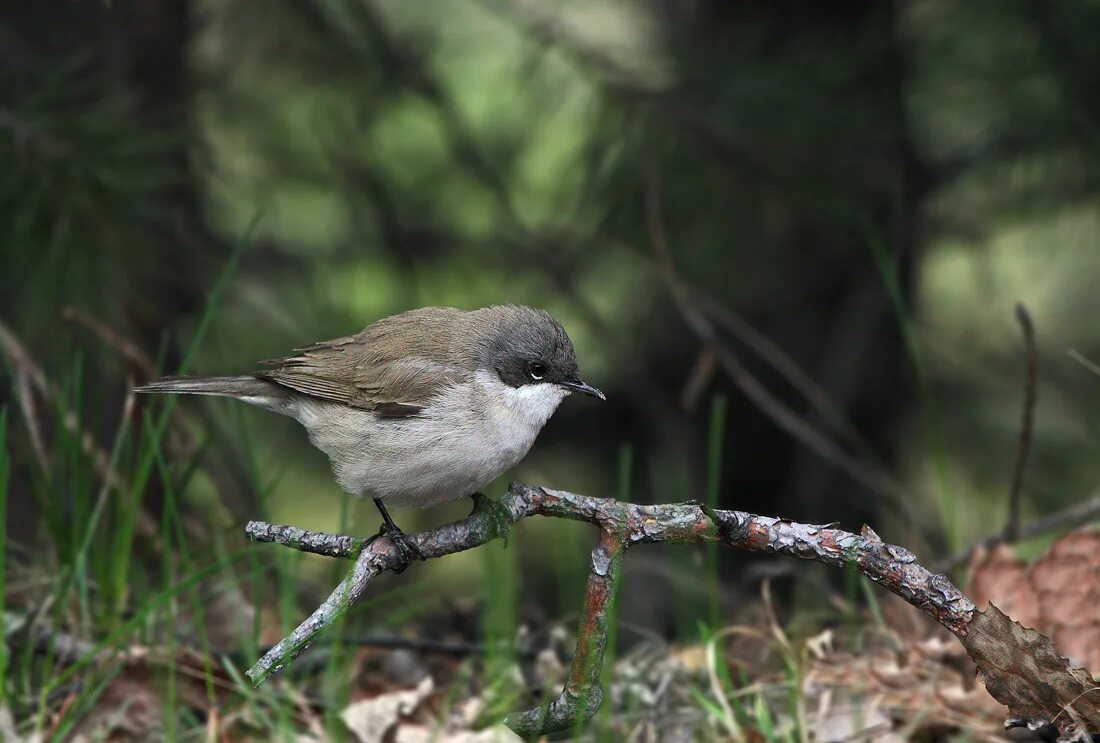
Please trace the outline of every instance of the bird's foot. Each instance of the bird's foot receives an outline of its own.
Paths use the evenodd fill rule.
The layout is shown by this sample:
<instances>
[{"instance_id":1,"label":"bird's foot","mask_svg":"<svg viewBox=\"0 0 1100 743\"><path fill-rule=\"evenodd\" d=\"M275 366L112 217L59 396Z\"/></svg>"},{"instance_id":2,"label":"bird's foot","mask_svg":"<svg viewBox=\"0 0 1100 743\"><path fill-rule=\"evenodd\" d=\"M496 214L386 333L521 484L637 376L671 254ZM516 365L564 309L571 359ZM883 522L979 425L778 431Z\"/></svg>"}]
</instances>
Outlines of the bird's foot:
<instances>
[{"instance_id":1,"label":"bird's foot","mask_svg":"<svg viewBox=\"0 0 1100 743\"><path fill-rule=\"evenodd\" d=\"M407 534L392 523L383 523L376 535L370 538L368 544L381 537L387 538L394 544L401 556L402 565L394 570L398 573L402 572L417 559L425 561L427 556L417 543L410 538Z\"/></svg>"}]
</instances>

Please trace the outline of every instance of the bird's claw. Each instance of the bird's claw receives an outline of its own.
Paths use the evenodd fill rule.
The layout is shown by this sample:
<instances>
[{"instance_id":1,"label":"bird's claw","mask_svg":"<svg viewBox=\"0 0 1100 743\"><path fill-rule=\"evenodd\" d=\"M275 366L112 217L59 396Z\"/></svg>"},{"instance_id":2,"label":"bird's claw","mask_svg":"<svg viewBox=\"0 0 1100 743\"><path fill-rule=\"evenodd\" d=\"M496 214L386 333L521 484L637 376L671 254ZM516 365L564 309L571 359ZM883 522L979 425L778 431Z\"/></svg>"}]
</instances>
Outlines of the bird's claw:
<instances>
[{"instance_id":1,"label":"bird's claw","mask_svg":"<svg viewBox=\"0 0 1100 743\"><path fill-rule=\"evenodd\" d=\"M401 554L402 565L394 570L398 573L402 572L415 560L425 561L427 556L417 543L413 540L399 528L394 525L383 523L378 532L370 541L372 542L381 536L390 540Z\"/></svg>"}]
</instances>

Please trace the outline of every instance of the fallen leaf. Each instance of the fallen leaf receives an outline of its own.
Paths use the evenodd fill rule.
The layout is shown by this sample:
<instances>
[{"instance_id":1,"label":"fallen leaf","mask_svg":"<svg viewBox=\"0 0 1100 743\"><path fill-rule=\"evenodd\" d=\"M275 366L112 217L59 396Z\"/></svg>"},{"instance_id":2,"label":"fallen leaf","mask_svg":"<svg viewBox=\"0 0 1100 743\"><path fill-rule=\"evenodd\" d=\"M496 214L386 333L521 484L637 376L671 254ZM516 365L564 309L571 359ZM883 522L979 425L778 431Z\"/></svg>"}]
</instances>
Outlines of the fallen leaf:
<instances>
[{"instance_id":1,"label":"fallen leaf","mask_svg":"<svg viewBox=\"0 0 1100 743\"><path fill-rule=\"evenodd\" d=\"M386 693L352 703L341 712L341 718L360 743L380 743L389 731L394 728L401 719L410 715L432 692L434 688L432 678L428 675L413 689Z\"/></svg>"},{"instance_id":2,"label":"fallen leaf","mask_svg":"<svg viewBox=\"0 0 1100 743\"><path fill-rule=\"evenodd\" d=\"M977 550L971 562L967 592L979 607L994 601L1000 609L1024 626L1031 627L1053 638L1061 650L1076 663L1091 668L1100 667L1100 617L1094 608L1100 604L1100 533L1087 527L1067 534L1054 543L1049 550L1029 567L1005 545Z\"/></svg>"},{"instance_id":3,"label":"fallen leaf","mask_svg":"<svg viewBox=\"0 0 1100 743\"><path fill-rule=\"evenodd\" d=\"M1043 616L1039 629L1050 634L1064 653L1077 663L1090 668L1100 668L1100 616L1095 609L1100 603L1100 534L1092 529L1081 529L1068 534L1056 542L1029 570L1029 581L1038 596L1038 604Z\"/></svg>"},{"instance_id":4,"label":"fallen leaf","mask_svg":"<svg viewBox=\"0 0 1100 743\"><path fill-rule=\"evenodd\" d=\"M978 667L978 677L992 696L1010 709L1014 716L1027 719L1052 721L1060 727L1074 719L1081 719L1092 729L1100 729L1100 687L1084 669L1074 667L1057 649L1049 638L1012 620L991 603L986 611L977 611L960 640Z\"/></svg>"},{"instance_id":5,"label":"fallen leaf","mask_svg":"<svg viewBox=\"0 0 1100 743\"><path fill-rule=\"evenodd\" d=\"M394 739L394 743L434 743L445 740L449 743L517 743L525 740L503 725L497 725L477 731L450 731L443 735L438 728L422 725L402 725L398 729Z\"/></svg>"},{"instance_id":6,"label":"fallen leaf","mask_svg":"<svg viewBox=\"0 0 1100 743\"><path fill-rule=\"evenodd\" d=\"M975 550L968 572L969 580L965 592L979 608L983 608L993 600L1005 612L1026 626L1041 627L1043 619L1038 597L1028 578L1028 568L1026 562L1016 556L1009 546L1001 544L989 549L982 547Z\"/></svg>"}]
</instances>

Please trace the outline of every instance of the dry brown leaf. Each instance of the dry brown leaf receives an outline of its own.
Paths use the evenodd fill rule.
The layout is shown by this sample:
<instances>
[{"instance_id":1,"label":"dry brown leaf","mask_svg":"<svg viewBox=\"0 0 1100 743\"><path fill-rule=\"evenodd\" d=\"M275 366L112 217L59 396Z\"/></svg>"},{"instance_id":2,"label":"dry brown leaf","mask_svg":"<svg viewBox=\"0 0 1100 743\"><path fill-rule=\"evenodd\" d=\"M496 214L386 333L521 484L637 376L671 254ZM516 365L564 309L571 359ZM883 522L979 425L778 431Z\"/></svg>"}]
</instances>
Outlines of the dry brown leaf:
<instances>
[{"instance_id":1,"label":"dry brown leaf","mask_svg":"<svg viewBox=\"0 0 1100 743\"><path fill-rule=\"evenodd\" d=\"M1100 615L1096 608L1100 603L1100 534L1089 527L1066 534L1029 567L1004 544L989 550L977 550L971 563L968 593L979 607L991 601L1022 625L1033 628L1053 638L1058 647L1076 663L1089 668L1100 668Z\"/></svg>"},{"instance_id":2,"label":"dry brown leaf","mask_svg":"<svg viewBox=\"0 0 1100 743\"><path fill-rule=\"evenodd\" d=\"M437 728L424 725L402 725L398 729L394 739L394 743L435 743L439 741L446 741L450 743L519 743L525 740L503 725L497 725L478 731L452 731L442 734Z\"/></svg>"},{"instance_id":3,"label":"dry brown leaf","mask_svg":"<svg viewBox=\"0 0 1100 743\"><path fill-rule=\"evenodd\" d=\"M809 717L809 728L814 731L815 739L823 741L839 741L872 740L878 743L903 743L903 738L895 732L895 723L880 707L877 699L868 700L845 692L819 706Z\"/></svg>"},{"instance_id":4,"label":"dry brown leaf","mask_svg":"<svg viewBox=\"0 0 1100 743\"><path fill-rule=\"evenodd\" d=\"M5 705L0 705L0 741L15 743L41 743L43 736L41 732L35 732L31 733L26 736L22 736L17 732L13 716L9 708Z\"/></svg>"},{"instance_id":5,"label":"dry brown leaf","mask_svg":"<svg viewBox=\"0 0 1100 743\"><path fill-rule=\"evenodd\" d=\"M960 640L979 669L979 677L991 695L1010 709L1013 715L1020 718L1053 721L1061 728L1072 719L1079 718L1085 721L1091 729L1100 729L1100 687L1085 670L1072 667L1067 659L1059 653L1049 638L1012 620L991 603L987 610L976 612Z\"/></svg>"},{"instance_id":6,"label":"dry brown leaf","mask_svg":"<svg viewBox=\"0 0 1100 743\"><path fill-rule=\"evenodd\" d=\"M1096 611L1100 603L1100 534L1091 529L1082 529L1070 533L1056 542L1047 553L1032 566L1029 572L1029 580L1039 597L1038 603L1043 616L1042 630L1053 636L1060 649L1075 662L1089 668L1100 668L1100 612Z\"/></svg>"},{"instance_id":7,"label":"dry brown leaf","mask_svg":"<svg viewBox=\"0 0 1100 743\"><path fill-rule=\"evenodd\" d=\"M71 733L73 743L87 743L100 740L123 741L155 740L157 733L163 733L162 724L163 712L158 692L149 669L141 667L128 667L111 681L97 700L94 708Z\"/></svg>"},{"instance_id":8,"label":"dry brown leaf","mask_svg":"<svg viewBox=\"0 0 1100 743\"><path fill-rule=\"evenodd\" d=\"M400 720L412 714L421 703L433 692L434 684L429 675L414 689L391 692L360 700L351 704L341 712L341 718L360 743L381 743L387 733L397 725Z\"/></svg>"},{"instance_id":9,"label":"dry brown leaf","mask_svg":"<svg viewBox=\"0 0 1100 743\"><path fill-rule=\"evenodd\" d=\"M897 722L896 729L902 729L909 725L937 725L965 730L973 739L999 740L1006 709L995 701L981 686L970 681L970 675L956 667L965 652L953 638L949 645L937 638L929 641L911 644L901 652L883 649L855 654L834 651L822 658L813 658L806 680L807 702L811 707L817 706L817 716L827 716L831 707L847 699L858 706L872 705Z\"/></svg>"},{"instance_id":10,"label":"dry brown leaf","mask_svg":"<svg viewBox=\"0 0 1100 743\"><path fill-rule=\"evenodd\" d=\"M698 644L684 646L671 648L669 652L669 658L674 661L680 663L684 669L690 672L700 672L705 670L707 666L707 650L705 645Z\"/></svg>"},{"instance_id":11,"label":"dry brown leaf","mask_svg":"<svg viewBox=\"0 0 1100 743\"><path fill-rule=\"evenodd\" d=\"M990 549L979 547L972 557L969 570L970 579L965 592L979 608L983 608L992 600L1006 612L1026 626L1041 627L1042 617L1038 597L1027 577L1027 564L1017 556L1009 546L1001 544Z\"/></svg>"}]
</instances>

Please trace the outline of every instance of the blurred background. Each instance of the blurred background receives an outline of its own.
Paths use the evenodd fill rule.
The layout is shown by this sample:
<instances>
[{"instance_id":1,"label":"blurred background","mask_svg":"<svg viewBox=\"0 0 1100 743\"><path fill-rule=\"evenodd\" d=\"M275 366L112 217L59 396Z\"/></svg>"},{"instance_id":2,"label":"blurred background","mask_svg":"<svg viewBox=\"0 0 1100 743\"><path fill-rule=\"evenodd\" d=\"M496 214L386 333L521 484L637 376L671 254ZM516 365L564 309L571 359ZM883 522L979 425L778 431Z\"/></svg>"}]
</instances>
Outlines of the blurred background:
<instances>
[{"instance_id":1,"label":"blurred background","mask_svg":"<svg viewBox=\"0 0 1100 743\"><path fill-rule=\"evenodd\" d=\"M1022 302L1034 323L1039 358L1033 445L1021 492L1024 521L1086 501L1096 490L1100 377L1079 358L1100 360L1100 49L1100 3L924 0L820 3L635 0L464 0L444 4L390 0L269 0L265 3L86 1L6 4L0 11L1 319L9 460L7 569L35 579L7 597L9 611L41 614L92 643L117 630L209 557L246 549L243 579L194 579L234 617L205 621L222 646L270 641L305 616L335 582L332 562L244 544L242 524L254 518L365 535L378 528L373 506L346 500L295 422L226 401L140 399L123 415L129 386L158 373L241 373L307 342L348 334L385 315L426 305L530 304L551 310L573 337L586 379L606 391L608 403L569 399L510 478L593 495L660 503L707 497L721 506L858 529L865 522L931 564L1005 525L1026 387L1027 354L1015 307ZM400 631L469 615L474 640L490 618L544 628L576 616L594 534L583 525L543 520L522 524L509 540L384 578L371 592L396 597L349 614L349 626ZM818 612L845 576L808 565L679 547L648 547L627 559L621 602L639 632L674 641L697 634L698 620L737 621L769 578L789 617ZM466 515L466 504L394 514L407 531ZM58 699L22 703L42 721Z\"/></svg>"}]
</instances>

